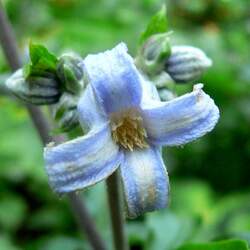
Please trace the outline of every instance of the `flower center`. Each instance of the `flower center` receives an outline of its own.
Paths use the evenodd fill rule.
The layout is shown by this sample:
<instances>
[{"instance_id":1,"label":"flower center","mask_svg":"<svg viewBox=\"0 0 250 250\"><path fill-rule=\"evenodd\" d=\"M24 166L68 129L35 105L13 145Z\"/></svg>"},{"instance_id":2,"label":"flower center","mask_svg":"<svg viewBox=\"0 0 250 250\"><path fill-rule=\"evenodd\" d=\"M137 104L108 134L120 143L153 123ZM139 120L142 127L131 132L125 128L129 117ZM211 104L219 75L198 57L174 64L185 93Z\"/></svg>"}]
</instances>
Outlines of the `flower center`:
<instances>
[{"instance_id":1,"label":"flower center","mask_svg":"<svg viewBox=\"0 0 250 250\"><path fill-rule=\"evenodd\" d=\"M121 113L113 115L112 114L111 121L111 131L113 140L118 144L124 148L133 151L134 148L140 148L142 149L148 147L146 140L147 135L146 131L143 126L143 122L142 117L135 112L130 110L121 114Z\"/></svg>"}]
</instances>

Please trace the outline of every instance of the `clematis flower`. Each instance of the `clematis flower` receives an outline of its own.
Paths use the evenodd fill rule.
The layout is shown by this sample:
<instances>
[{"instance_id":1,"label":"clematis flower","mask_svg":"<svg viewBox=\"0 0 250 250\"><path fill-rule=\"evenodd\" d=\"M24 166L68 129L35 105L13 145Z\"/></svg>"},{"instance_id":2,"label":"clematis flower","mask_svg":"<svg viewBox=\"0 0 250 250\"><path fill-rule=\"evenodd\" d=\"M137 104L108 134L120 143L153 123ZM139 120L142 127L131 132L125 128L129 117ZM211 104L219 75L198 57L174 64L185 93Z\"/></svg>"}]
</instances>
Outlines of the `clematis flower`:
<instances>
[{"instance_id":1,"label":"clematis flower","mask_svg":"<svg viewBox=\"0 0 250 250\"><path fill-rule=\"evenodd\" d=\"M133 218L145 212L160 209L167 206L169 198L169 178L161 154L161 146L176 146L185 144L202 136L213 129L219 117L219 111L213 100L203 92L201 83L195 86L193 92L184 95L168 102L160 102L155 87L145 80L137 70L132 59L127 53L127 48L123 43L113 49L99 54L87 56L83 63L88 76L89 83L78 104L78 112L81 125L87 133L83 136L60 145L45 148L44 154L50 185L59 195L85 188L104 180L119 168L124 191L128 216Z\"/></svg>"}]
</instances>

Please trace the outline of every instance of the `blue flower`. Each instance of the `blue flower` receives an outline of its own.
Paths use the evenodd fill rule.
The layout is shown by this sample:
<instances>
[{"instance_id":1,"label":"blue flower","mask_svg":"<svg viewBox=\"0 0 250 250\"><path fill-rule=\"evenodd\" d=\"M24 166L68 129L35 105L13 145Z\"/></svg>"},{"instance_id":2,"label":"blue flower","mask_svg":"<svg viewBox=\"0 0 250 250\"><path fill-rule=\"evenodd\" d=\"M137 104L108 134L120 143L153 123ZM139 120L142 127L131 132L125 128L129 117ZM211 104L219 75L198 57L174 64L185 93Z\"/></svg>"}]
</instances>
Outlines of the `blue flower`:
<instances>
[{"instance_id":1,"label":"blue flower","mask_svg":"<svg viewBox=\"0 0 250 250\"><path fill-rule=\"evenodd\" d=\"M44 154L49 181L54 191L60 194L74 191L88 187L106 178L119 168L123 185L126 203L129 217L135 217L145 212L163 208L167 206L169 197L169 180L160 150L161 146L172 146L183 145L200 137L213 129L219 118L219 111L213 100L202 91L202 84L196 85L191 93L182 96L168 102L160 102L155 87L142 78L135 66L133 60L127 53L127 47L122 43L113 49L99 54L87 56L83 63L87 73L89 83L78 104L78 115L82 128L86 131L86 135L54 147L48 146Z\"/></svg>"}]
</instances>

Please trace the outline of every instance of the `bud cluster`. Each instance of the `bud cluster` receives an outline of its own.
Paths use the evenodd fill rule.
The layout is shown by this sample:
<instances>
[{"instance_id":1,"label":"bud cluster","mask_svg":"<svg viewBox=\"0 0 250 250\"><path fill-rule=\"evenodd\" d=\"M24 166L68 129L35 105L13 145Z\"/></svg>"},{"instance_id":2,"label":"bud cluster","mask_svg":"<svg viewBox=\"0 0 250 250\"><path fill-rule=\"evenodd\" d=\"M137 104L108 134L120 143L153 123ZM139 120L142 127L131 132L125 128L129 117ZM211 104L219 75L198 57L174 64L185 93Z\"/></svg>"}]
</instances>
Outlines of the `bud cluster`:
<instances>
[{"instance_id":1,"label":"bud cluster","mask_svg":"<svg viewBox=\"0 0 250 250\"><path fill-rule=\"evenodd\" d=\"M162 100L168 100L172 98L169 92L173 85L173 84L192 83L200 78L207 68L209 68L212 64L212 60L206 56L206 55L201 49L190 46L171 46L169 37L171 33L159 33L151 36L147 39L139 50L138 54L135 60L137 67L154 83L158 90L160 96Z\"/></svg>"},{"instance_id":2,"label":"bud cluster","mask_svg":"<svg viewBox=\"0 0 250 250\"><path fill-rule=\"evenodd\" d=\"M18 70L6 81L6 85L11 92L23 101L36 105L47 105L56 104L52 106L54 119L58 121L59 129L63 131L68 131L75 127L78 123L76 108L79 96L85 87L86 81L81 57L73 53L64 54L58 58L57 58L44 47L40 45L32 45L30 47L30 55L31 63Z\"/></svg>"},{"instance_id":3,"label":"bud cluster","mask_svg":"<svg viewBox=\"0 0 250 250\"><path fill-rule=\"evenodd\" d=\"M169 33L164 33L162 34L152 35L152 36L148 38L139 51L139 52L135 60L136 65L144 71L147 75L152 76L160 73L164 68L165 62L167 57L168 58L169 57L171 53L171 49L169 41Z\"/></svg>"},{"instance_id":4,"label":"bud cluster","mask_svg":"<svg viewBox=\"0 0 250 250\"><path fill-rule=\"evenodd\" d=\"M73 94L74 95L78 95L84 87L84 70L82 66L82 58L76 54L74 53L66 53L68 54L63 54L59 59L56 70L56 73L60 81L65 92L68 92Z\"/></svg>"},{"instance_id":5,"label":"bud cluster","mask_svg":"<svg viewBox=\"0 0 250 250\"><path fill-rule=\"evenodd\" d=\"M62 132L67 132L73 129L79 125L77 109L77 105L79 98L80 93L84 90L85 84L85 79L84 70L82 66L82 59L77 55L72 53L68 53L61 56L59 59L56 70L59 80L62 84L63 92L59 100L52 108L53 112L53 116Z\"/></svg>"},{"instance_id":6,"label":"bud cluster","mask_svg":"<svg viewBox=\"0 0 250 250\"><path fill-rule=\"evenodd\" d=\"M62 132L67 132L73 129L78 125L79 125L78 118L77 105L79 97L66 92L64 93L63 93L59 101L59 102L52 106L52 113L54 118L57 122L59 127Z\"/></svg>"}]
</instances>

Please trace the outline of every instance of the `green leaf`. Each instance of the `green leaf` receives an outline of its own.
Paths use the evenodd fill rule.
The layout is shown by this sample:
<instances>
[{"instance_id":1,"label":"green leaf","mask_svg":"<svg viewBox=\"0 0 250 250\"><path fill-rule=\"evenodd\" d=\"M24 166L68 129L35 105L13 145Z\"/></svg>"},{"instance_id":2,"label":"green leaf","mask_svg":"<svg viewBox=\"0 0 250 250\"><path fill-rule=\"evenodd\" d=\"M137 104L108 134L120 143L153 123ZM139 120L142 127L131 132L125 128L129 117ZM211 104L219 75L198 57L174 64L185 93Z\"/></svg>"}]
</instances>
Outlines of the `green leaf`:
<instances>
[{"instance_id":1,"label":"green leaf","mask_svg":"<svg viewBox=\"0 0 250 250\"><path fill-rule=\"evenodd\" d=\"M33 76L42 76L46 74L47 73L55 73L58 60L56 56L50 53L44 46L37 44L30 43L29 49L30 57L30 63L24 66L24 74L26 78L32 75Z\"/></svg>"},{"instance_id":2,"label":"green leaf","mask_svg":"<svg viewBox=\"0 0 250 250\"><path fill-rule=\"evenodd\" d=\"M75 250L85 250L90 248L86 245L86 243L76 238L69 237L61 235L57 235L59 236L54 236L54 237L50 239L46 242L44 244L40 249L43 250L56 250L60 249Z\"/></svg>"},{"instance_id":3,"label":"green leaf","mask_svg":"<svg viewBox=\"0 0 250 250\"><path fill-rule=\"evenodd\" d=\"M172 192L172 208L177 212L188 215L193 215L201 217L204 222L209 222L213 216L213 209L215 205L214 195L211 189L207 183L198 180L192 179L188 179L190 180L173 181L172 186L173 187ZM185 209L183 209L183 204L185 204Z\"/></svg>"},{"instance_id":4,"label":"green leaf","mask_svg":"<svg viewBox=\"0 0 250 250\"><path fill-rule=\"evenodd\" d=\"M2 234L0 236L0 249L13 250L21 250L21 248L20 248L15 245L14 244L8 235Z\"/></svg>"},{"instance_id":5,"label":"green leaf","mask_svg":"<svg viewBox=\"0 0 250 250\"><path fill-rule=\"evenodd\" d=\"M182 245L186 241L190 238L194 231L195 227L195 221L191 218L182 216L178 216L172 212L165 210L163 210L156 213L148 214L146 221L146 225L150 230L152 235L152 239L149 238L145 245L145 250L158 249L171 250Z\"/></svg>"},{"instance_id":6,"label":"green leaf","mask_svg":"<svg viewBox=\"0 0 250 250\"><path fill-rule=\"evenodd\" d=\"M0 205L0 227L6 230L15 230L20 226L22 222L25 217L27 210L27 206L25 202L20 196L4 192L0 197L1 202Z\"/></svg>"},{"instance_id":7,"label":"green leaf","mask_svg":"<svg viewBox=\"0 0 250 250\"><path fill-rule=\"evenodd\" d=\"M141 45L151 36L158 33L163 33L167 32L168 26L166 10L166 8L164 4L163 6L159 12L151 18L151 19L148 25L147 26L146 30L142 33L140 38L139 45Z\"/></svg>"},{"instance_id":8,"label":"green leaf","mask_svg":"<svg viewBox=\"0 0 250 250\"><path fill-rule=\"evenodd\" d=\"M188 244L181 246L178 250L219 250L249 250L249 249L246 242L242 240L234 239L229 239L231 240L227 240L215 242L206 243L196 244Z\"/></svg>"},{"instance_id":9,"label":"green leaf","mask_svg":"<svg viewBox=\"0 0 250 250\"><path fill-rule=\"evenodd\" d=\"M61 207L63 206L57 206L57 204L53 204L53 206L49 205L50 206L45 206L38 210L33 212L29 217L28 223L27 227L31 230L51 230L51 229L55 230L67 227L68 224L71 222L66 210Z\"/></svg>"},{"instance_id":10,"label":"green leaf","mask_svg":"<svg viewBox=\"0 0 250 250\"><path fill-rule=\"evenodd\" d=\"M144 223L135 221L129 221L129 222L127 225L128 238L129 238L130 245L143 245L146 241L149 236L149 229Z\"/></svg>"}]
</instances>

